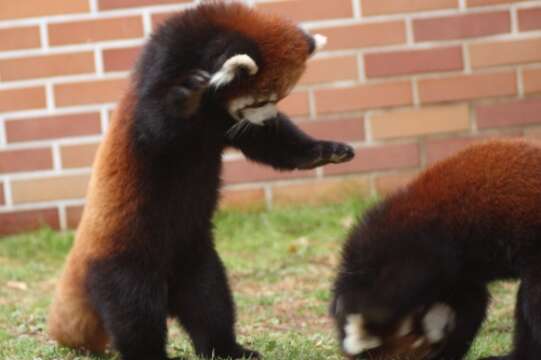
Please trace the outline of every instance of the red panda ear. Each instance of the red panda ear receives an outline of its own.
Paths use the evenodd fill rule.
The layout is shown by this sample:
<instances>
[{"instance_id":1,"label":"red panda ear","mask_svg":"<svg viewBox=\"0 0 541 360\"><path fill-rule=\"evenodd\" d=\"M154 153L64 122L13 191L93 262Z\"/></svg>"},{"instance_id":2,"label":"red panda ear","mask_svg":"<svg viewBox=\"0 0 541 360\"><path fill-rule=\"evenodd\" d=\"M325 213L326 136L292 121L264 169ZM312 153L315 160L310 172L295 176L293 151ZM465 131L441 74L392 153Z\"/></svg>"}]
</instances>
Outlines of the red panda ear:
<instances>
[{"instance_id":1,"label":"red panda ear","mask_svg":"<svg viewBox=\"0 0 541 360\"><path fill-rule=\"evenodd\" d=\"M241 70L244 70L251 76L255 75L259 70L258 66L254 60L249 56L245 54L238 54L231 57L225 61L220 70L213 75L210 81L210 86L216 88L220 88L228 84L233 81L238 74L240 74Z\"/></svg>"},{"instance_id":2,"label":"red panda ear","mask_svg":"<svg viewBox=\"0 0 541 360\"><path fill-rule=\"evenodd\" d=\"M315 52L316 52L324 48L326 45L328 41L327 37L323 35L319 34L316 34L312 37L314 38L315 46Z\"/></svg>"},{"instance_id":3,"label":"red panda ear","mask_svg":"<svg viewBox=\"0 0 541 360\"><path fill-rule=\"evenodd\" d=\"M311 35L305 30L301 28L304 34L309 46L309 55L312 56L318 51L324 48L327 43L327 37L320 34Z\"/></svg>"}]
</instances>

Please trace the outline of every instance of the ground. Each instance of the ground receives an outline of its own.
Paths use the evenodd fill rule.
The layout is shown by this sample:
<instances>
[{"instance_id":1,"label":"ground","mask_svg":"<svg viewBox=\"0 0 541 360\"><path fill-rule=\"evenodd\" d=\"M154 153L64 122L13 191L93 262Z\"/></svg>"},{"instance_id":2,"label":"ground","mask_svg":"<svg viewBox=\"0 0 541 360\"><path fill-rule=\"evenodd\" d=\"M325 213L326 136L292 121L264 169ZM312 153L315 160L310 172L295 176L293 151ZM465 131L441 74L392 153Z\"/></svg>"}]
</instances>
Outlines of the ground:
<instances>
[{"instance_id":1,"label":"ground","mask_svg":"<svg viewBox=\"0 0 541 360\"><path fill-rule=\"evenodd\" d=\"M349 227L367 206L367 202L353 200L338 205L287 207L266 211L223 211L216 216L216 235L218 246L226 264L234 291L239 315L238 330L241 342L258 350L271 360L340 360L331 323L327 315L330 286L338 260L340 247ZM45 229L37 232L0 239L0 360L117 359L112 353L100 358L59 347L47 339L44 327L48 305L65 256L73 239L73 233L58 233ZM472 360L484 355L503 354L511 347L512 319L516 284L506 282L492 285L493 300L490 316L468 358ZM171 323L169 353L194 359L189 342L176 324Z\"/></svg>"}]
</instances>

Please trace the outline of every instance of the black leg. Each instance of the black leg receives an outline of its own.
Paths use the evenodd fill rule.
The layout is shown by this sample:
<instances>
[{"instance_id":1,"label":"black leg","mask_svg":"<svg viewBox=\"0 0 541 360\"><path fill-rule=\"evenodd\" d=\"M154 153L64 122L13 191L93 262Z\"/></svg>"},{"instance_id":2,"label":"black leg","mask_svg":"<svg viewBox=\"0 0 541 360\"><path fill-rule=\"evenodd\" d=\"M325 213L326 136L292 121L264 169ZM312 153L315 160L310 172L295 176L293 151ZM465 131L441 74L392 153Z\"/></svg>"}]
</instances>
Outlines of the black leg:
<instances>
[{"instance_id":1,"label":"black leg","mask_svg":"<svg viewBox=\"0 0 541 360\"><path fill-rule=\"evenodd\" d=\"M536 360L540 358L541 352L541 285L534 275L531 276L525 275L522 280L517 296L515 312L515 324L513 349L512 353L506 356L484 358L481 360Z\"/></svg>"},{"instance_id":2,"label":"black leg","mask_svg":"<svg viewBox=\"0 0 541 360\"><path fill-rule=\"evenodd\" d=\"M280 113L275 118L267 120L263 125L247 125L246 129L239 131L237 136L229 139L231 145L238 148L249 158L255 161L270 165L275 168L283 170L300 169L310 169L330 163L338 163L351 160L354 156L354 150L349 146L342 143L315 140L296 127L285 115Z\"/></svg>"},{"instance_id":3,"label":"black leg","mask_svg":"<svg viewBox=\"0 0 541 360\"><path fill-rule=\"evenodd\" d=\"M523 275L517 298L515 336L515 340L512 359L517 360L538 360L541 356L541 284L539 280L539 274L541 274L541 264L536 264Z\"/></svg>"},{"instance_id":4,"label":"black leg","mask_svg":"<svg viewBox=\"0 0 541 360\"><path fill-rule=\"evenodd\" d=\"M167 359L165 348L167 333L166 325L167 307L167 293L164 281L157 276L155 269L145 269L134 264L130 264L119 259L115 258L94 263L90 268L87 284L91 300L104 322L105 328L111 337L114 348L120 353L123 360L162 360Z\"/></svg>"},{"instance_id":5,"label":"black leg","mask_svg":"<svg viewBox=\"0 0 541 360\"><path fill-rule=\"evenodd\" d=\"M238 359L242 358L251 359L259 358L259 353L244 348L237 343L234 329L235 317L234 305L228 284L224 267L215 250L211 248L207 252L194 268L190 269L193 273L186 277L183 284L179 284L175 293L171 295L171 312L176 316L191 338L197 354L205 358L229 358Z\"/></svg>"},{"instance_id":6,"label":"black leg","mask_svg":"<svg viewBox=\"0 0 541 360\"><path fill-rule=\"evenodd\" d=\"M442 352L438 355L437 359L444 360L458 360L463 358L469 350L476 335L486 315L486 311L489 301L489 294L486 288L478 285L464 285L457 289L453 289L453 293L448 301L449 305L455 310L455 327L447 339Z\"/></svg>"}]
</instances>

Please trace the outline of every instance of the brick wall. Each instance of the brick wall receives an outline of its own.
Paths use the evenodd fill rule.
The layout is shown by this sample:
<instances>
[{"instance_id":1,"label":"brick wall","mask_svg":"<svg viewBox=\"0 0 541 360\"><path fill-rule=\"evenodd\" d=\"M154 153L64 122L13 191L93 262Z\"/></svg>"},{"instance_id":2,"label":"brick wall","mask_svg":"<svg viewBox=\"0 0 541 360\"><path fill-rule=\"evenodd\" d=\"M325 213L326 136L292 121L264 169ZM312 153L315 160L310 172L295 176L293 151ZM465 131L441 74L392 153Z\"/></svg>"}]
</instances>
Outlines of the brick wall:
<instances>
[{"instance_id":1,"label":"brick wall","mask_svg":"<svg viewBox=\"0 0 541 360\"><path fill-rule=\"evenodd\" d=\"M357 157L350 163L301 172L281 173L248 162L238 153L230 152L225 155L224 181L226 185L224 200L227 204L269 204L339 199L347 188L370 194L392 190L424 167L479 139L513 136L541 137L541 1L483 0L306 0L248 1L262 10L283 14L330 38L328 48L311 61L308 71L293 94L282 103L282 109L296 118L302 128L316 136L349 141L357 148ZM114 107L127 83L126 78L145 38L171 12L193 5L191 0L18 0L0 2L0 233L4 234L46 224L54 228L74 227L78 221L96 147L106 129Z\"/></svg>"}]
</instances>

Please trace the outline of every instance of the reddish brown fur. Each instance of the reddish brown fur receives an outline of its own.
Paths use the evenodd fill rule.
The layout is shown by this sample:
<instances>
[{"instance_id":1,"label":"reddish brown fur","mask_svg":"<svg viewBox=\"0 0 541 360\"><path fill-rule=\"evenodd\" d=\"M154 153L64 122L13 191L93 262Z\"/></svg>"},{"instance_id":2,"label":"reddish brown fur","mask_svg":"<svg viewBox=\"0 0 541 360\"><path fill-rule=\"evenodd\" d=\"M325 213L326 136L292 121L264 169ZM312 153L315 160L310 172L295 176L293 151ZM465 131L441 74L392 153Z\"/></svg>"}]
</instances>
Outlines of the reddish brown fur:
<instances>
[{"instance_id":1,"label":"reddish brown fur","mask_svg":"<svg viewBox=\"0 0 541 360\"><path fill-rule=\"evenodd\" d=\"M436 203L433 199L438 199L437 205L445 204L445 210L448 220L459 224L469 222L474 215L490 215L517 226L524 224L533 224L541 222L539 215L541 208L536 195L541 187L541 148L538 143L520 140L499 140L470 147L459 154L435 165L427 170L410 184L407 199L392 202L389 221L400 223L404 221L416 221L442 211L434 208ZM462 201L462 189L479 189L468 193L467 201ZM483 164L483 171L479 171L478 164ZM514 160L503 163L503 159ZM499 214L498 209L505 210ZM522 199L518 203L515 199Z\"/></svg>"},{"instance_id":2,"label":"reddish brown fur","mask_svg":"<svg viewBox=\"0 0 541 360\"><path fill-rule=\"evenodd\" d=\"M76 236L75 242L68 256L63 273L58 283L54 300L50 310L48 321L49 335L63 345L75 348L85 348L95 352L103 352L108 342L101 320L88 302L88 296L85 286L87 269L90 262L118 252L129 245L121 242L123 238L113 236L123 231L126 226L121 220L132 218L137 206L137 190L135 186L133 174L137 165L129 152L131 148L128 143L129 138L128 133L131 129L131 123L133 96L131 90L120 103L112 121L110 129L98 150L88 191L87 200ZM112 237L117 241L111 242Z\"/></svg>"},{"instance_id":3,"label":"reddish brown fur","mask_svg":"<svg viewBox=\"0 0 541 360\"><path fill-rule=\"evenodd\" d=\"M207 15L215 23L225 28L233 30L243 34L257 43L262 53L262 62L258 64L260 72L242 89L234 88L230 91L237 96L249 93L252 94L255 87L261 94L269 94L276 91L280 99L286 96L305 70L305 63L310 54L306 39L294 24L289 21L277 16L258 12L240 4L235 4L227 6L219 7L214 6L206 8ZM268 63L268 59L272 59L272 63Z\"/></svg>"}]
</instances>

